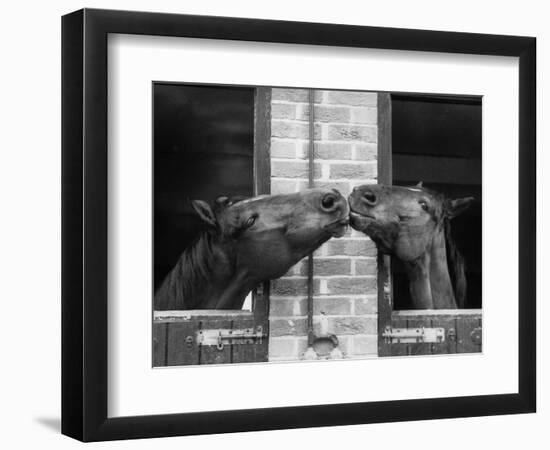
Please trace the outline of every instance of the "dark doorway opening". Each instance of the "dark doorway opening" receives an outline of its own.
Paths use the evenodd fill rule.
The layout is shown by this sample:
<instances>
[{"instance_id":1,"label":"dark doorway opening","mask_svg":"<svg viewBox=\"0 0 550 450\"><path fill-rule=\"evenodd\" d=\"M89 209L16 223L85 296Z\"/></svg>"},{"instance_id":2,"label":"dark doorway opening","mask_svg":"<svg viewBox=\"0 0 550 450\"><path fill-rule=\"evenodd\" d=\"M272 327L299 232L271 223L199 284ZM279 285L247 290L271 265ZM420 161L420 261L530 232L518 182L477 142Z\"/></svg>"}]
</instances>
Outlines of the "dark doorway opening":
<instances>
[{"instance_id":1,"label":"dark doorway opening","mask_svg":"<svg viewBox=\"0 0 550 450\"><path fill-rule=\"evenodd\" d=\"M468 97L416 95L391 95L392 151L392 184L397 185L413 185L420 181L428 188L441 192L451 198L473 196L476 202L465 212L451 221L452 235L465 260L466 266L467 289L466 308L481 308L482 302L482 182L482 109L481 98ZM392 258L392 286L394 309L399 310L413 309L407 279L402 264L396 258Z\"/></svg>"},{"instance_id":2,"label":"dark doorway opening","mask_svg":"<svg viewBox=\"0 0 550 450\"><path fill-rule=\"evenodd\" d=\"M199 199L212 203L218 196L253 196L254 189L254 88L243 87L176 84L155 82L153 86L153 109L154 127L153 150L154 172L154 282L155 290L175 264L183 251L197 237L202 225L191 208L190 200Z\"/></svg>"}]
</instances>

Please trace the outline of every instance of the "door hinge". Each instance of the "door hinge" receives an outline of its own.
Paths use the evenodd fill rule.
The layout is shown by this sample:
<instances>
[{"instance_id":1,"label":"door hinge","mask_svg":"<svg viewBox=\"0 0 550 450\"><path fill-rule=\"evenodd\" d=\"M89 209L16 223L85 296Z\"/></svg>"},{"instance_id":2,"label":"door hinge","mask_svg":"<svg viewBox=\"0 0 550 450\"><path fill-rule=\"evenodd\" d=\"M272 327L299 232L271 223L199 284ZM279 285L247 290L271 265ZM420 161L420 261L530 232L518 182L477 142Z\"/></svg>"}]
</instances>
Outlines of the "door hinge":
<instances>
[{"instance_id":1,"label":"door hinge","mask_svg":"<svg viewBox=\"0 0 550 450\"><path fill-rule=\"evenodd\" d=\"M445 328L427 328L423 327L419 328L394 328L387 326L382 335L386 343L396 344L397 343L440 343L445 341Z\"/></svg>"},{"instance_id":2,"label":"door hinge","mask_svg":"<svg viewBox=\"0 0 550 450\"><path fill-rule=\"evenodd\" d=\"M263 339L268 336L263 331L262 325L254 328L238 329L205 329L197 331L196 341L198 345L209 346L215 345L221 351L225 345L261 344Z\"/></svg>"}]
</instances>

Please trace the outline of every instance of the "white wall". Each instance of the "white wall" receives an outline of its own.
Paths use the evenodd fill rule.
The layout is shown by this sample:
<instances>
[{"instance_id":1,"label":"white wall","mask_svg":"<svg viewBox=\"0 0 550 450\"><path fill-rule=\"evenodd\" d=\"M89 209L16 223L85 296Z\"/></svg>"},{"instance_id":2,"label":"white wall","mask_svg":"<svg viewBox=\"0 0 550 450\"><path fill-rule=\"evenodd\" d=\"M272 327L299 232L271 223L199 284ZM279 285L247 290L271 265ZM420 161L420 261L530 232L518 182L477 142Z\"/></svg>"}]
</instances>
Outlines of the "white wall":
<instances>
[{"instance_id":1,"label":"white wall","mask_svg":"<svg viewBox=\"0 0 550 450\"><path fill-rule=\"evenodd\" d=\"M549 141L549 129L543 127L545 120L542 94L549 88L550 38L543 1L483 2L466 0L452 3L435 1L361 2L345 1L309 4L292 0L280 0L276 2L205 0L200 2L124 0L97 1L84 2L4 2L1 19L1 97L0 172L2 216L0 223L0 265L3 318L0 333L2 368L0 377L1 425L0 441L4 448L72 448L79 444L58 434L60 410L60 68L60 15L85 6L231 16L253 17L506 34L538 36L539 98L538 102L539 150ZM180 447L214 449L222 445L226 448L296 448L307 445L315 448L399 446L413 449L439 445L447 449L543 447L548 441L547 424L550 418L550 398L548 386L539 385L539 414L530 415L299 430L167 439L117 443L118 447ZM539 302L539 380L547 380L550 374L548 350L550 335L541 333L542 317L550 317L550 306ZM539 218L548 220L549 207L541 199L549 194L550 181L542 179L543 168L550 170L550 155L540 151ZM539 236L539 255L550 250L548 232ZM539 256L539 274L546 274L550 268L547 257ZM549 285L539 283L539 298L549 297Z\"/></svg>"}]
</instances>

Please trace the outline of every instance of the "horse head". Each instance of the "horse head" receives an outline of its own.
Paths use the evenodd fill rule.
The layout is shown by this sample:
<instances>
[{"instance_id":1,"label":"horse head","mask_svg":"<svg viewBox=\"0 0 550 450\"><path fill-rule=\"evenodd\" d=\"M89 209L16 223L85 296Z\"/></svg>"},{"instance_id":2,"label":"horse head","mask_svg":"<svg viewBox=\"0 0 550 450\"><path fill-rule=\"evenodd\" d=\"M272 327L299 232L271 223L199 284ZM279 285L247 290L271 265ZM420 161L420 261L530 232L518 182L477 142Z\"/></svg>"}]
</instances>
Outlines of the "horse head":
<instances>
[{"instance_id":1,"label":"horse head","mask_svg":"<svg viewBox=\"0 0 550 450\"><path fill-rule=\"evenodd\" d=\"M364 232L374 241L381 252L395 256L404 262L409 276L411 295L416 307L437 308L456 307L456 302L449 275L446 244L450 238L449 221L466 210L472 202L474 198L449 199L441 194L425 188L420 183L413 187L374 185L364 185L355 187L349 198L350 210L350 223L354 229Z\"/></svg>"},{"instance_id":2,"label":"horse head","mask_svg":"<svg viewBox=\"0 0 550 450\"><path fill-rule=\"evenodd\" d=\"M193 308L240 309L247 294L263 281L280 277L299 261L332 237L343 236L349 221L349 209L347 201L337 190L323 189L310 189L294 194L257 196L249 199L220 197L211 205L201 200L193 200L192 206L204 224L204 231L196 244L185 251L177 265L167 277L155 297L155 308L160 309L188 309ZM184 284L189 287L176 290L167 289L165 285L173 285L186 278ZM194 279L195 286L189 286L189 279ZM194 276L196 268L200 268L198 276Z\"/></svg>"}]
</instances>

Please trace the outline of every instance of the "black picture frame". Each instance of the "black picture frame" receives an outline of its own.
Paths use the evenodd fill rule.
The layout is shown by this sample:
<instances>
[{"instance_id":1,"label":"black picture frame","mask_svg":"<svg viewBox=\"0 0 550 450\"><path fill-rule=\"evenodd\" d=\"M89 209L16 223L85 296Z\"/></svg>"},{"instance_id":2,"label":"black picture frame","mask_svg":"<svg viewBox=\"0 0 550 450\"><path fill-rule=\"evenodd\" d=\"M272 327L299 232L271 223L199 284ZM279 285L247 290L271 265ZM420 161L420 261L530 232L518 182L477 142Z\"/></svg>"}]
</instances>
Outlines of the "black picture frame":
<instances>
[{"instance_id":1,"label":"black picture frame","mask_svg":"<svg viewBox=\"0 0 550 450\"><path fill-rule=\"evenodd\" d=\"M536 407L536 222L536 38L528 37L447 32L234 18L84 9L62 17L62 433L83 441L91 441L341 425L535 412ZM263 42L508 56L519 58L519 283L519 380L518 393L505 394L307 406L109 418L107 414L107 107L107 37L109 33L184 37Z\"/></svg>"}]
</instances>

